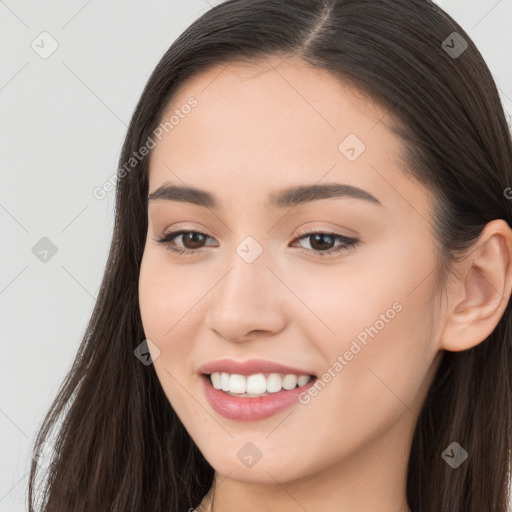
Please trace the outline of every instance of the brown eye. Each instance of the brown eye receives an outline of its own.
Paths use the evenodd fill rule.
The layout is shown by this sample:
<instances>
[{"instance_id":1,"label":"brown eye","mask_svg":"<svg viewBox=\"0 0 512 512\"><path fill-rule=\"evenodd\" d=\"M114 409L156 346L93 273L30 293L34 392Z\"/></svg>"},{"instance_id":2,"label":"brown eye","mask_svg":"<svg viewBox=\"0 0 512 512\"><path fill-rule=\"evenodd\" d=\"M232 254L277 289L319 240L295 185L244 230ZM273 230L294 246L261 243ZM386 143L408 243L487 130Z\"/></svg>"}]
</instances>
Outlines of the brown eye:
<instances>
[{"instance_id":1,"label":"brown eye","mask_svg":"<svg viewBox=\"0 0 512 512\"><path fill-rule=\"evenodd\" d=\"M359 240L343 236L335 233L323 232L307 232L296 238L299 242L304 240L309 241L310 249L302 247L302 251L319 256L329 256L339 252L348 250L355 247L359 242ZM337 246L336 242L340 242Z\"/></svg>"},{"instance_id":2,"label":"brown eye","mask_svg":"<svg viewBox=\"0 0 512 512\"><path fill-rule=\"evenodd\" d=\"M206 240L211 238L206 234L198 231L186 230L180 230L178 231L172 232L165 234L160 238L155 240L159 243L163 244L167 249L180 254L184 253L193 254L200 252ZM181 237L181 244L176 245L176 244Z\"/></svg>"},{"instance_id":3,"label":"brown eye","mask_svg":"<svg viewBox=\"0 0 512 512\"><path fill-rule=\"evenodd\" d=\"M204 244L205 237L202 233L191 231L182 234L182 243L186 249L196 249L202 247L203 242Z\"/></svg>"},{"instance_id":4,"label":"brown eye","mask_svg":"<svg viewBox=\"0 0 512 512\"><path fill-rule=\"evenodd\" d=\"M331 249L334 245L334 238L330 234L316 234L308 235L310 239L310 244L313 249L320 250L327 250Z\"/></svg>"}]
</instances>

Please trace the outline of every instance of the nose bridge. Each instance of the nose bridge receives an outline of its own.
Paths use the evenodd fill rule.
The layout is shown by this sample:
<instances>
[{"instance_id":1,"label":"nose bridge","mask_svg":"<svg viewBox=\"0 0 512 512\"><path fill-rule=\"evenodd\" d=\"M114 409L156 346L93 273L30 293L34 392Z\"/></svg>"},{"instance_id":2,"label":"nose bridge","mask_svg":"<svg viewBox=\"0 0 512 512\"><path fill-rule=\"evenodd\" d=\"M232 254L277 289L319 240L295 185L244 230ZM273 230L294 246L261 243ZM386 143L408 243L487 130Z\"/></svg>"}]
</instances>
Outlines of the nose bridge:
<instances>
[{"instance_id":1,"label":"nose bridge","mask_svg":"<svg viewBox=\"0 0 512 512\"><path fill-rule=\"evenodd\" d=\"M254 304L259 302L261 296L268 296L269 290L265 290L268 285L269 272L267 265L269 264L267 252L261 246L261 252L255 244L258 243L253 240L245 240L236 247L235 253L229 260L231 270L226 277L226 281L223 289L223 293L228 299L231 295L235 295L238 300L248 299Z\"/></svg>"},{"instance_id":2,"label":"nose bridge","mask_svg":"<svg viewBox=\"0 0 512 512\"><path fill-rule=\"evenodd\" d=\"M279 297L279 286L274 275L266 266L271 264L268 257L270 253L253 237L247 236L236 246L232 255L226 259L227 272L218 284L212 297L208 315L208 325L223 336L232 340L241 339L252 330L265 331L274 331L279 329L283 320Z\"/></svg>"}]
</instances>

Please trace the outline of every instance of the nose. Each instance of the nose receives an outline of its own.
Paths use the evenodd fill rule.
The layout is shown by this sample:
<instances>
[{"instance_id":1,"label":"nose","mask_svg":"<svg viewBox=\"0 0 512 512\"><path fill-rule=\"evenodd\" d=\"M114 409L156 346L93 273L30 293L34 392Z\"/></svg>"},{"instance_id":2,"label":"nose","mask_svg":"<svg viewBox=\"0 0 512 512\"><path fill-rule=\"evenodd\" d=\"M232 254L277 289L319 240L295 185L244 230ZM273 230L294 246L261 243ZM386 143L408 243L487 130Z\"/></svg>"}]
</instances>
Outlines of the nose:
<instances>
[{"instance_id":1,"label":"nose","mask_svg":"<svg viewBox=\"0 0 512 512\"><path fill-rule=\"evenodd\" d=\"M205 321L208 327L226 340L234 342L244 342L257 337L274 335L284 329L286 323L285 306L285 297L286 289L272 271L267 267L268 261L262 256L252 263L247 262L237 254L230 260L231 266L217 285L210 295L210 305L207 312Z\"/></svg>"}]
</instances>

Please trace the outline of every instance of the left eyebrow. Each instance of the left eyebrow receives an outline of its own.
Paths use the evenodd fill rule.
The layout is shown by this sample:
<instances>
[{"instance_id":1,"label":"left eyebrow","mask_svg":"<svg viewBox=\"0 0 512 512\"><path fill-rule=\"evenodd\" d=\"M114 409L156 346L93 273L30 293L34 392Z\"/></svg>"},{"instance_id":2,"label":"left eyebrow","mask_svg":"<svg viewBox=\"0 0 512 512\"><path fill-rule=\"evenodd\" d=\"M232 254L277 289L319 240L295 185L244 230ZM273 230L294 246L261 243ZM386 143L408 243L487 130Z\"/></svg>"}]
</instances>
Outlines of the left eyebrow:
<instances>
[{"instance_id":1,"label":"left eyebrow","mask_svg":"<svg viewBox=\"0 0 512 512\"><path fill-rule=\"evenodd\" d=\"M353 198L363 200L383 207L381 202L374 196L361 188L350 185L337 183L329 183L320 185L316 184L312 185L303 185L285 189L270 195L265 207L274 209L288 207L316 200L335 198ZM186 202L200 206L214 209L218 209L220 205L214 195L207 191L192 187L164 183L163 185L148 195L148 201L164 200Z\"/></svg>"}]
</instances>

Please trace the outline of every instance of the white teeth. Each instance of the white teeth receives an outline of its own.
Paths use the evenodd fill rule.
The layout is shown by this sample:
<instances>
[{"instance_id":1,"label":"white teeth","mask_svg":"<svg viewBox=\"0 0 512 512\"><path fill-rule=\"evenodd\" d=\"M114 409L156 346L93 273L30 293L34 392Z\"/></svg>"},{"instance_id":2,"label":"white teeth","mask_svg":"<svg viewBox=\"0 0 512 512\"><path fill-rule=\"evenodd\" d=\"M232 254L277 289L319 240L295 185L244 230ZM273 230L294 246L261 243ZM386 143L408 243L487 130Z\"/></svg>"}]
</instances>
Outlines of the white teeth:
<instances>
[{"instance_id":1,"label":"white teeth","mask_svg":"<svg viewBox=\"0 0 512 512\"><path fill-rule=\"evenodd\" d=\"M216 389L221 389L222 387L221 381L222 381L221 375L219 372L215 372L210 375L213 387Z\"/></svg>"},{"instance_id":2,"label":"white teeth","mask_svg":"<svg viewBox=\"0 0 512 512\"><path fill-rule=\"evenodd\" d=\"M229 391L230 387L229 380L229 374L225 373L222 373L221 376L221 387L222 391Z\"/></svg>"},{"instance_id":3,"label":"white teeth","mask_svg":"<svg viewBox=\"0 0 512 512\"><path fill-rule=\"evenodd\" d=\"M271 373L267 379L266 388L269 393L279 392L282 388L282 380L280 374L275 373Z\"/></svg>"},{"instance_id":4,"label":"white teeth","mask_svg":"<svg viewBox=\"0 0 512 512\"><path fill-rule=\"evenodd\" d=\"M286 375L282 382L282 385L284 389L289 390L293 389L296 387L297 383L297 377L298 376L289 374L290 375Z\"/></svg>"},{"instance_id":5,"label":"white teeth","mask_svg":"<svg viewBox=\"0 0 512 512\"><path fill-rule=\"evenodd\" d=\"M302 375L298 377L298 386L300 387L307 383L310 379L310 377L308 376L304 376Z\"/></svg>"},{"instance_id":6,"label":"white teeth","mask_svg":"<svg viewBox=\"0 0 512 512\"><path fill-rule=\"evenodd\" d=\"M237 393L239 394L247 392L246 385L246 379L244 376L236 374L231 374L229 378L229 391L233 393Z\"/></svg>"},{"instance_id":7,"label":"white teeth","mask_svg":"<svg viewBox=\"0 0 512 512\"><path fill-rule=\"evenodd\" d=\"M246 392L252 394L259 394L267 392L267 383L264 374L260 373L261 374L256 374L248 376L245 380L247 381L246 387Z\"/></svg>"},{"instance_id":8,"label":"white teeth","mask_svg":"<svg viewBox=\"0 0 512 512\"><path fill-rule=\"evenodd\" d=\"M283 390L292 390L298 386L301 387L311 380L311 376L273 373L267 374L260 373L247 376L236 374L230 374L223 372L213 372L210 376L211 383L215 389L219 389L230 394L234 394L246 397L250 397L265 396L269 393L273 393Z\"/></svg>"}]
</instances>

